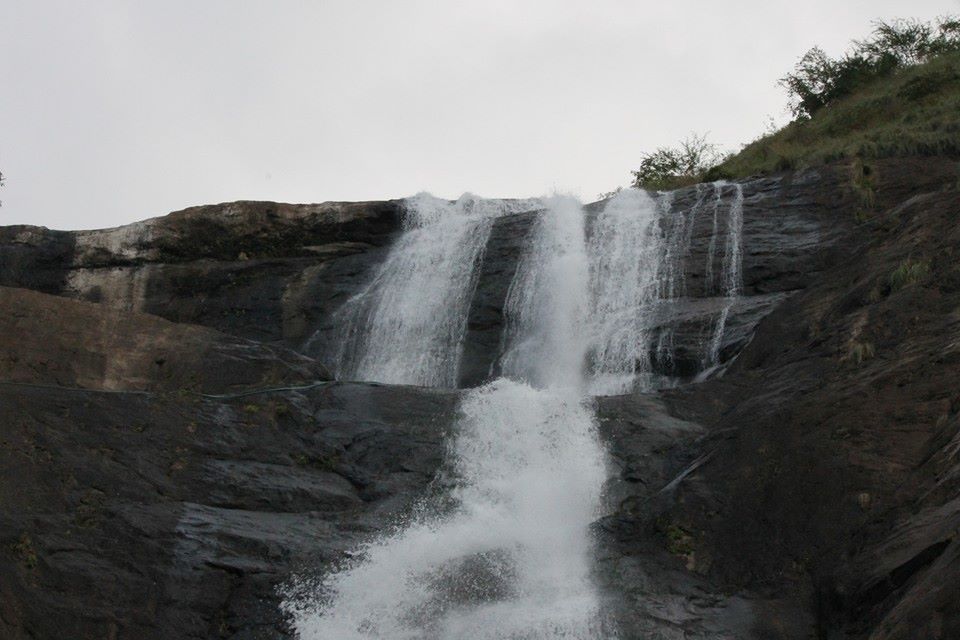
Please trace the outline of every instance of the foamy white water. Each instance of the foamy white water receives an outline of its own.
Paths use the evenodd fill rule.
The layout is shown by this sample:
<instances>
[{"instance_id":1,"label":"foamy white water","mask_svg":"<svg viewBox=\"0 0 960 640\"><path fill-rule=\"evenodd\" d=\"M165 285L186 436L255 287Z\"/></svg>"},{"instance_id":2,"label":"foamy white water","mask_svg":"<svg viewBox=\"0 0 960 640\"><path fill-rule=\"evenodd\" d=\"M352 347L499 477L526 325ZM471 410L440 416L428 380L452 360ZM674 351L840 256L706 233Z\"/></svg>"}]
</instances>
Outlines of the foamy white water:
<instances>
[{"instance_id":1,"label":"foamy white water","mask_svg":"<svg viewBox=\"0 0 960 640\"><path fill-rule=\"evenodd\" d=\"M439 499L422 501L406 522L357 550L350 561L309 587L302 585L283 604L300 639L375 640L526 640L615 638L615 633L603 622L599 593L591 577L593 546L589 526L600 514L602 486L606 478L605 457L589 402L590 395L620 393L645 386L652 373L651 353L659 353L666 338L653 336L661 307L686 295L684 261L689 255L693 227L709 193L699 186L694 204L688 212L673 212L669 195L655 202L647 192L626 189L610 200L595 219L587 240L583 207L565 196L545 199L507 295L500 367L505 377L464 394L444 465L453 488ZM350 302L360 355L353 365L356 378L452 387L478 260L495 216L532 206L464 199L452 204L423 195L411 202L411 224L370 286ZM707 350L715 360L731 306L742 289L742 192L738 184L727 220L720 286L727 300ZM708 251L708 274L712 280L724 184L713 185L713 230Z\"/></svg>"},{"instance_id":2,"label":"foamy white water","mask_svg":"<svg viewBox=\"0 0 960 640\"><path fill-rule=\"evenodd\" d=\"M588 300L589 263L585 247L583 206L573 198L556 196L545 201L547 208L534 227L527 251L521 260L507 296L504 312L506 320L501 368L503 375L541 387L563 386L577 388L582 382L582 370L588 342L586 318Z\"/></svg>"},{"instance_id":3,"label":"foamy white water","mask_svg":"<svg viewBox=\"0 0 960 640\"><path fill-rule=\"evenodd\" d=\"M589 241L590 277L590 387L593 394L603 395L627 392L633 387L637 374L650 372L651 329L654 322L659 298L663 243L659 222L661 217L657 204L646 191L626 189L611 198L595 220Z\"/></svg>"},{"instance_id":4,"label":"foamy white water","mask_svg":"<svg viewBox=\"0 0 960 640\"><path fill-rule=\"evenodd\" d=\"M404 231L370 282L337 313L342 329L334 359L337 378L440 387L455 387L470 303L475 288L477 268L495 217L506 213L539 208L539 202L528 200L488 200L466 195L454 202L420 194L405 201Z\"/></svg>"},{"instance_id":5,"label":"foamy white water","mask_svg":"<svg viewBox=\"0 0 960 640\"><path fill-rule=\"evenodd\" d=\"M588 525L599 515L602 486L606 478L605 457L583 389L588 266L583 235L584 216L580 203L568 198L550 198L535 230L527 253L521 261L507 301L511 327L506 351L513 356L503 369L516 379L503 378L470 392L463 398L447 461L455 485L446 500L422 503L409 523L359 549L354 563L324 577L315 589L301 589L283 604L300 638L307 640L434 639L527 640L611 638L611 632L602 629L599 595L591 579L593 547Z\"/></svg>"},{"instance_id":6,"label":"foamy white water","mask_svg":"<svg viewBox=\"0 0 960 640\"><path fill-rule=\"evenodd\" d=\"M712 231L708 247L708 252L705 267L704 293L708 293L714 287L714 265L719 225L719 216L720 206L722 202L722 188L725 183L722 181L713 183L714 193L712 212Z\"/></svg>"},{"instance_id":7,"label":"foamy white water","mask_svg":"<svg viewBox=\"0 0 960 640\"><path fill-rule=\"evenodd\" d=\"M288 602L300 639L494 639L599 638L599 601L590 579L591 557L588 524L595 518L605 475L603 459L590 412L578 399L553 390L537 390L523 383L502 379L468 393L461 407L462 416L450 452L456 483L453 512L423 516L395 534L380 538L359 551L359 562L324 579L317 601Z\"/></svg>"},{"instance_id":8,"label":"foamy white water","mask_svg":"<svg viewBox=\"0 0 960 640\"><path fill-rule=\"evenodd\" d=\"M742 217L743 194L741 185L718 182L712 184L712 191L705 185L697 185L693 205L686 211L673 209L672 193L661 194L657 202L644 191L624 190L609 200L596 219L589 239L590 277L590 321L589 388L594 395L606 395L658 388L665 383L663 376L654 374L654 363L662 370L671 368L674 351L674 328L664 322L671 308L687 295L685 266L690 253L694 225L707 200L712 200L712 218L705 273L705 292L719 291L725 299L721 311L713 322L709 338L702 343L702 367L707 368L717 365L728 317L742 290ZM723 253L719 275L714 268L721 237L723 241ZM724 208L724 189L733 187L733 200ZM725 229L720 229L724 210L727 214Z\"/></svg>"}]
</instances>

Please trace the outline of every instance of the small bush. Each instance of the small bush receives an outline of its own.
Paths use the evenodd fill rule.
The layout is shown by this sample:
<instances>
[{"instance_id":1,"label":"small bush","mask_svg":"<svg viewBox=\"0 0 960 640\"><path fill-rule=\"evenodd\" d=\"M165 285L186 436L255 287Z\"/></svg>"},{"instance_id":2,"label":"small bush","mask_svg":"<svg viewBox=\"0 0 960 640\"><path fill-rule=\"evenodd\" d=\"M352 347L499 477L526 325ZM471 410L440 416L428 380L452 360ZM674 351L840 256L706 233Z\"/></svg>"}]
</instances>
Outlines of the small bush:
<instances>
[{"instance_id":1,"label":"small bush","mask_svg":"<svg viewBox=\"0 0 960 640\"><path fill-rule=\"evenodd\" d=\"M875 346L870 342L852 341L849 346L847 354L844 356L843 361L850 362L854 364L859 365L875 356Z\"/></svg>"},{"instance_id":2,"label":"small bush","mask_svg":"<svg viewBox=\"0 0 960 640\"><path fill-rule=\"evenodd\" d=\"M681 556L687 556L693 553L695 545L693 536L687 530L675 523L669 521L663 518L659 518L656 523L656 527L664 537L668 552L674 555Z\"/></svg>"},{"instance_id":3,"label":"small bush","mask_svg":"<svg viewBox=\"0 0 960 640\"><path fill-rule=\"evenodd\" d=\"M891 291L894 292L910 285L916 284L926 279L930 272L930 266L928 261L915 261L911 259L906 259L890 274L889 280Z\"/></svg>"},{"instance_id":4,"label":"small bush","mask_svg":"<svg viewBox=\"0 0 960 640\"><path fill-rule=\"evenodd\" d=\"M279 419L289 417L292 413L292 409L287 403L282 401L278 401L273 405L274 417L275 419Z\"/></svg>"},{"instance_id":5,"label":"small bush","mask_svg":"<svg viewBox=\"0 0 960 640\"><path fill-rule=\"evenodd\" d=\"M653 152L643 155L639 169L631 172L633 176L632 186L648 190L670 189L700 182L708 171L722 159L715 145L707 141L706 135L692 134L673 148L662 147Z\"/></svg>"},{"instance_id":6,"label":"small bush","mask_svg":"<svg viewBox=\"0 0 960 640\"><path fill-rule=\"evenodd\" d=\"M892 76L864 87L853 94L816 113L815 117L796 120L775 133L767 135L751 143L734 156L724 160L721 167L737 178L790 169L800 169L844 159L869 159L907 155L960 155L960 51L940 56L922 65L904 69ZM957 81L944 80L957 76Z\"/></svg>"},{"instance_id":7,"label":"small bush","mask_svg":"<svg viewBox=\"0 0 960 640\"><path fill-rule=\"evenodd\" d=\"M34 569L38 563L38 557L29 534L23 533L18 540L13 546L13 551L27 569Z\"/></svg>"},{"instance_id":8,"label":"small bush","mask_svg":"<svg viewBox=\"0 0 960 640\"><path fill-rule=\"evenodd\" d=\"M960 73L952 69L937 69L926 73L920 74L906 82L897 93L898 96L913 101L920 100L930 95L937 94L952 83L960 82Z\"/></svg>"},{"instance_id":9,"label":"small bush","mask_svg":"<svg viewBox=\"0 0 960 640\"><path fill-rule=\"evenodd\" d=\"M652 190L677 188L703 181L742 178L774 172L807 168L845 159L919 155L960 155L960 17L946 17L930 23L913 20L877 22L869 39L853 42L850 51L837 60L816 47L805 53L793 71L780 80L787 91L794 120L780 129L771 126L766 134L744 146L738 153L722 157L703 135L693 135L675 148L661 148L644 156L639 169L633 172L633 186ZM865 220L874 206L868 189L859 193L865 200L857 210L857 219Z\"/></svg>"},{"instance_id":10,"label":"small bush","mask_svg":"<svg viewBox=\"0 0 960 640\"><path fill-rule=\"evenodd\" d=\"M874 212L876 205L876 195L875 176L872 167L857 158L851 165L851 185L858 202L855 211L855 217L858 222L863 222Z\"/></svg>"}]
</instances>

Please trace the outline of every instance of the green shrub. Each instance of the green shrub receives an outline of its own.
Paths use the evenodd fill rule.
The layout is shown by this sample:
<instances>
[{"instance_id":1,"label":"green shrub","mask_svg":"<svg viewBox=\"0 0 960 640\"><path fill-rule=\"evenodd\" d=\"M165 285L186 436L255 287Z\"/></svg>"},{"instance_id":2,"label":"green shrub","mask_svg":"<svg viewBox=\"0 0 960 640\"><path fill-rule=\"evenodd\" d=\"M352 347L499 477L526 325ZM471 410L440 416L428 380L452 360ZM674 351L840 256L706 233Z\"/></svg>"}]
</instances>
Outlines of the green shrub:
<instances>
[{"instance_id":1,"label":"green shrub","mask_svg":"<svg viewBox=\"0 0 960 640\"><path fill-rule=\"evenodd\" d=\"M899 266L890 274L889 281L891 287L891 291L897 291L907 286L918 283L926 279L930 272L930 266L928 261L915 261L910 258L901 262Z\"/></svg>"},{"instance_id":2,"label":"green shrub","mask_svg":"<svg viewBox=\"0 0 960 640\"><path fill-rule=\"evenodd\" d=\"M874 357L875 353L875 346L870 342L852 341L849 345L847 353L842 360L858 365Z\"/></svg>"},{"instance_id":3,"label":"green shrub","mask_svg":"<svg viewBox=\"0 0 960 640\"><path fill-rule=\"evenodd\" d=\"M632 186L651 190L670 189L700 182L708 171L722 158L715 145L707 141L706 136L693 133L675 147L661 147L651 153L643 154L639 169L631 172L633 176Z\"/></svg>"},{"instance_id":4,"label":"green shrub","mask_svg":"<svg viewBox=\"0 0 960 640\"><path fill-rule=\"evenodd\" d=\"M877 79L889 75L898 69L919 64L946 53L960 51L960 19L948 17L931 24L910 19L875 23L872 36L866 40L854 41L852 49L839 59L831 59L820 47L814 47L801 58L793 72L781 79L781 85L786 88L790 97L790 108L796 118L810 118L818 111Z\"/></svg>"},{"instance_id":5,"label":"green shrub","mask_svg":"<svg viewBox=\"0 0 960 640\"><path fill-rule=\"evenodd\" d=\"M874 212L876 205L876 198L875 175L873 169L858 158L852 164L851 184L857 200L854 216L858 222L863 222Z\"/></svg>"},{"instance_id":6,"label":"green shrub","mask_svg":"<svg viewBox=\"0 0 960 640\"><path fill-rule=\"evenodd\" d=\"M960 17L946 17L931 23L908 19L875 23L872 35L867 40L855 41L846 55L835 60L816 47L803 56L793 71L782 79L795 120L778 130L774 129L724 159L703 135L693 135L674 148L664 147L643 156L639 170L633 171L633 186L650 189L669 189L704 181L741 178L766 173L811 167L843 159L856 159L911 155L960 155ZM857 211L857 219L865 219L873 207L871 185L854 185L863 201Z\"/></svg>"},{"instance_id":7,"label":"green shrub","mask_svg":"<svg viewBox=\"0 0 960 640\"><path fill-rule=\"evenodd\" d=\"M920 100L930 95L938 93L951 84L960 81L960 73L955 69L935 69L928 72L919 74L904 83L896 95L913 101Z\"/></svg>"},{"instance_id":8,"label":"green shrub","mask_svg":"<svg viewBox=\"0 0 960 640\"><path fill-rule=\"evenodd\" d=\"M679 526L672 525L664 532L667 539L667 548L670 554L684 556L694 552L694 541L691 535Z\"/></svg>"},{"instance_id":9,"label":"green shrub","mask_svg":"<svg viewBox=\"0 0 960 640\"><path fill-rule=\"evenodd\" d=\"M719 166L735 178L793 169L801 169L843 159L861 159L908 155L960 155L960 51L942 55L924 64L904 69L893 75L863 87L809 118L795 120L776 132L764 136L747 145L738 153L724 160Z\"/></svg>"}]
</instances>

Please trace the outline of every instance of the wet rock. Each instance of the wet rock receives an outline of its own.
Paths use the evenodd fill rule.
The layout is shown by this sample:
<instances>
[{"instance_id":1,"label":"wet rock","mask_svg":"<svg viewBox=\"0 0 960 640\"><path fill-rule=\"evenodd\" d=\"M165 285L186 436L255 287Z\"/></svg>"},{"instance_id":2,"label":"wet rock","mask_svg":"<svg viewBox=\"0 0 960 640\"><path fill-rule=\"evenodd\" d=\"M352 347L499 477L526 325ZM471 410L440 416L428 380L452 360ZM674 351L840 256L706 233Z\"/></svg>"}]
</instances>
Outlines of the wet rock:
<instances>
[{"instance_id":1,"label":"wet rock","mask_svg":"<svg viewBox=\"0 0 960 640\"><path fill-rule=\"evenodd\" d=\"M31 227L0 228L0 285L31 288L127 310L143 311L177 322L203 325L247 339L279 343L329 363L338 341L336 311L367 282L400 230L401 201L307 205L243 202L197 207L120 228L95 231L57 232ZM825 248L834 245L852 221L834 217L830 208L842 200L843 171L835 169L743 181L743 299L732 306L720 353L727 360L742 346L751 327L781 299L774 296L802 289L821 269L819 257ZM701 317L655 342L662 345L675 340L675 349L654 359L659 375L690 377L702 369L702 356L723 305L707 308L697 300L717 297L727 220L734 192L731 186L700 185L675 192L670 214L687 216L692 224L690 249L682 264L687 293L671 305L681 317L700 309ZM496 376L499 369L504 302L537 212L506 215L495 221L479 268L476 292L471 302L459 376L460 387L475 386ZM588 206L588 227L601 207L600 203ZM707 260L712 244L714 261Z\"/></svg>"},{"instance_id":2,"label":"wet rock","mask_svg":"<svg viewBox=\"0 0 960 640\"><path fill-rule=\"evenodd\" d=\"M208 328L175 323L148 314L124 312L112 307L65 299L28 290L0 287L0 308L7 310L0 317L0 378L9 382L41 383L109 390L138 390L200 392L220 392L259 386L300 384L329 379L329 375L319 363L282 347L265 345L220 333Z\"/></svg>"},{"instance_id":3,"label":"wet rock","mask_svg":"<svg viewBox=\"0 0 960 640\"><path fill-rule=\"evenodd\" d=\"M299 205L265 202L239 202L190 208L159 218L107 230L65 232L25 226L0 227L0 285L27 288L108 305L118 309L144 311L177 322L204 325L242 337L267 341L284 341L288 346L300 347L314 329L347 295L361 287L368 270L382 258L377 249L390 243L398 229L402 214L400 201Z\"/></svg>"},{"instance_id":4,"label":"wet rock","mask_svg":"<svg viewBox=\"0 0 960 640\"><path fill-rule=\"evenodd\" d=\"M423 493L436 472L443 453L442 435L456 400L450 393L327 383L297 390L250 393L227 398L63 389L0 383L0 410L7 418L0 455L3 480L0 496L0 633L4 638L129 638L286 637L278 589L300 570L312 572L337 561L406 510Z\"/></svg>"},{"instance_id":5,"label":"wet rock","mask_svg":"<svg viewBox=\"0 0 960 640\"><path fill-rule=\"evenodd\" d=\"M320 345L332 328L331 315L382 258L399 225L397 203L291 206L244 202L198 209L118 230L66 233L27 227L0 228L0 280L29 290L0 288L0 553L0 638L288 638L279 602L293 575L335 567L358 545L405 516L415 501L442 488L446 437L456 416L458 392L326 381L316 360L296 352L318 328ZM597 542L596 575L609 625L624 638L958 638L960 427L957 371L960 337L956 161L901 157L875 163L875 208L857 218L860 202L844 165L744 182L744 295L734 302L720 348L726 374L659 392L596 399L598 426L609 451L611 472L603 515L592 525ZM469 322L462 384L475 384L494 372L504 298L533 216L525 214L498 219L489 242ZM686 298L664 308L662 326L671 330L674 374L690 378L725 300L704 284L713 217L701 216L694 231ZM497 592L501 585L483 578L464 600ZM674 210L691 207L696 188L674 194ZM491 558L478 558L467 570L485 578Z\"/></svg>"},{"instance_id":6,"label":"wet rock","mask_svg":"<svg viewBox=\"0 0 960 640\"><path fill-rule=\"evenodd\" d=\"M671 535L692 570L727 589L810 605L820 637L887 638L948 638L960 632L956 570L957 410L954 350L960 290L956 285L957 213L960 199L953 177L944 182L943 165L888 161L878 167L878 200L885 206L821 257L821 274L759 321L752 339L721 378L665 392L661 396L672 413L703 425L709 435L689 452L709 458L678 484L671 502L653 501L637 513L653 513L668 526L663 544L669 546ZM941 176L924 197L902 172L915 171L917 183ZM643 518L624 513L620 517L639 531L656 532ZM924 268L904 269L915 262Z\"/></svg>"}]
</instances>

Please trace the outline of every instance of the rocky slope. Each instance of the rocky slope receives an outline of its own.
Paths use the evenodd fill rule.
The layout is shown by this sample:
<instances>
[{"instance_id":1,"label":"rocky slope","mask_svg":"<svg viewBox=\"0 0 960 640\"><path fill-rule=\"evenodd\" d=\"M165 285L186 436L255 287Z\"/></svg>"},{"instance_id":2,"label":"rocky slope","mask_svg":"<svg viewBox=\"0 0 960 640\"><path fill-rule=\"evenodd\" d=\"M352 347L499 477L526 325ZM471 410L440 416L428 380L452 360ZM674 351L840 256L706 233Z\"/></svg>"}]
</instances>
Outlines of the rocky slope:
<instances>
[{"instance_id":1,"label":"rocky slope","mask_svg":"<svg viewBox=\"0 0 960 640\"><path fill-rule=\"evenodd\" d=\"M142 638L275 637L282 627L277 588L298 567L312 567L337 558L384 524L422 492L434 475L442 454L441 436L455 399L449 393L319 381L324 375L305 357L192 326L17 289L0 289L0 303L17 318L5 328L0 402L4 426L0 442L0 546L0 636L7 638ZM166 363L157 367L155 353L162 353ZM196 378L176 375L186 369Z\"/></svg>"},{"instance_id":2,"label":"rocky slope","mask_svg":"<svg viewBox=\"0 0 960 640\"><path fill-rule=\"evenodd\" d=\"M458 392L327 381L321 352L302 352L314 330L330 331L329 314L362 283L399 229L401 202L311 205L240 203L196 208L119 229L70 233L30 227L0 227L0 474L0 636L14 638L276 638L285 635L277 591L293 573L334 562L442 482L443 437L455 413ZM946 159L904 158L873 163L869 188L847 164L744 182L744 293L722 350L730 363L724 376L669 391L597 400L601 429L614 462L606 516L597 522L598 580L606 589L608 610L623 638L960 638L958 409L956 352L960 302L958 164ZM488 244L470 316L461 384L476 384L494 371L503 302L531 213L498 219ZM709 237L708 216L701 216L692 236L690 296L663 321L676 330L676 373L689 372L717 298L700 287ZM674 194L675 211L692 208L698 193L692 187Z\"/></svg>"},{"instance_id":3,"label":"rocky slope","mask_svg":"<svg viewBox=\"0 0 960 640\"><path fill-rule=\"evenodd\" d=\"M375 264L399 227L401 211L399 202L345 203L298 205L257 202L241 202L191 208L162 217L113 229L72 232L53 231L40 227L18 226L0 228L0 283L102 304L113 308L146 312L177 322L203 325L238 336L263 341L284 341L298 346L314 326L360 286L371 264Z\"/></svg>"},{"instance_id":4,"label":"rocky slope","mask_svg":"<svg viewBox=\"0 0 960 640\"><path fill-rule=\"evenodd\" d=\"M604 561L613 567L611 584L630 623L655 637L872 638L950 638L960 636L960 584L957 580L957 439L960 435L955 358L960 300L958 261L960 198L956 164L917 159L877 163L875 205L833 248L819 254L822 273L760 322L751 341L723 377L659 394L671 422L648 410L623 415L619 400L611 400L615 429L612 451L621 464L621 482L634 489L599 526L611 550ZM841 226L857 212L858 199L840 199L832 210ZM653 458L638 456L630 442L641 436L661 441ZM675 558L665 580L655 573L668 556ZM623 429L625 420L639 429Z\"/></svg>"}]
</instances>

